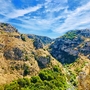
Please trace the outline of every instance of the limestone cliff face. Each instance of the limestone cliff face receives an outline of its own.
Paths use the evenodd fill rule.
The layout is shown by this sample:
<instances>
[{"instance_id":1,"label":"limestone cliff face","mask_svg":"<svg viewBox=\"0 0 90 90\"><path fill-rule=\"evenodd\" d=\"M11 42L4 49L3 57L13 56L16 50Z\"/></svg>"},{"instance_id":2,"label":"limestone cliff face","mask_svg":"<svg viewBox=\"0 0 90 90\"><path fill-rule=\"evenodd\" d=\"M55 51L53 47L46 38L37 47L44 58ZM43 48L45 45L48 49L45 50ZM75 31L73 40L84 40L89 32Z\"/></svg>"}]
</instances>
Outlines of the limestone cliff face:
<instances>
[{"instance_id":1,"label":"limestone cliff face","mask_svg":"<svg viewBox=\"0 0 90 90\"><path fill-rule=\"evenodd\" d=\"M71 31L67 32L66 34L61 37L56 39L54 43L51 44L49 48L51 50L49 50L52 56L56 58L58 60L63 64L67 63L71 63L75 61L79 56L79 54L83 54L87 57L90 58L90 37L89 39L90 35L89 32L90 34L90 29L83 29L85 30L81 30Z\"/></svg>"}]
</instances>

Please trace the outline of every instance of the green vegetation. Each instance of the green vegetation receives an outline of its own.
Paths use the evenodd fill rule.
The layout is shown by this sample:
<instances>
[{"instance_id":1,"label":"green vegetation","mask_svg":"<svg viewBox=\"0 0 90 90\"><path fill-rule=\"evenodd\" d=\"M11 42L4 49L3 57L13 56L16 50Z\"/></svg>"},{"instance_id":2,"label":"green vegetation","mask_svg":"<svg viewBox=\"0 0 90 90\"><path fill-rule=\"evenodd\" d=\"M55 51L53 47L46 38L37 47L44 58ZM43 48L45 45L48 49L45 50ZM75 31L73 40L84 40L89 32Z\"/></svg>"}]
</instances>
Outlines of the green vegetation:
<instances>
[{"instance_id":1,"label":"green vegetation","mask_svg":"<svg viewBox=\"0 0 90 90\"><path fill-rule=\"evenodd\" d=\"M78 82L77 84L76 75L77 74L70 72L70 77L71 75L70 80L70 82L75 86L77 86Z\"/></svg>"},{"instance_id":2,"label":"green vegetation","mask_svg":"<svg viewBox=\"0 0 90 90\"><path fill-rule=\"evenodd\" d=\"M61 36L68 39L72 39L71 40L75 38L76 36L76 32L74 31L70 31L68 32L63 36Z\"/></svg>"},{"instance_id":3,"label":"green vegetation","mask_svg":"<svg viewBox=\"0 0 90 90\"><path fill-rule=\"evenodd\" d=\"M55 66L54 68L47 70L42 70L39 74L38 76L34 76L29 79L30 78L23 78L19 79L16 81L11 82L11 83L4 86L4 90L66 90L67 87L66 76L63 74L58 66Z\"/></svg>"},{"instance_id":4,"label":"green vegetation","mask_svg":"<svg viewBox=\"0 0 90 90\"><path fill-rule=\"evenodd\" d=\"M29 60L28 56L26 54L25 59L25 61Z\"/></svg>"},{"instance_id":5,"label":"green vegetation","mask_svg":"<svg viewBox=\"0 0 90 90\"><path fill-rule=\"evenodd\" d=\"M25 64L23 66L24 71L23 75L25 76L30 74L29 66Z\"/></svg>"},{"instance_id":6,"label":"green vegetation","mask_svg":"<svg viewBox=\"0 0 90 90\"><path fill-rule=\"evenodd\" d=\"M70 82L70 87L72 87L73 85L73 87L77 88L78 84L77 78L77 74L76 71L72 71L70 68L75 65L74 64L74 63L70 64L65 64L64 67L66 71L66 76L68 80L69 84ZM76 90L78 89L74 89Z\"/></svg>"}]
</instances>

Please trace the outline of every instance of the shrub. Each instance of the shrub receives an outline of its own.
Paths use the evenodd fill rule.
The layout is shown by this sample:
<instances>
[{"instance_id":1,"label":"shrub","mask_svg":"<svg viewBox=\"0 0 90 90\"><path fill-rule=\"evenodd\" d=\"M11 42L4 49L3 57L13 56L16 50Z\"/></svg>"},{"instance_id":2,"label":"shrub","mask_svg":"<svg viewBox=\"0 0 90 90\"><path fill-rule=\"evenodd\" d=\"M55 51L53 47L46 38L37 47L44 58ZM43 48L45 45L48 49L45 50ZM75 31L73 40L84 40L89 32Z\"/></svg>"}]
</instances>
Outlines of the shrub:
<instances>
[{"instance_id":1,"label":"shrub","mask_svg":"<svg viewBox=\"0 0 90 90\"><path fill-rule=\"evenodd\" d=\"M32 83L36 83L42 80L38 77L40 76L33 76L32 78L31 76L31 81Z\"/></svg>"},{"instance_id":2,"label":"shrub","mask_svg":"<svg viewBox=\"0 0 90 90\"><path fill-rule=\"evenodd\" d=\"M25 76L29 74L30 73L29 66L25 64L23 66L24 71L23 75Z\"/></svg>"},{"instance_id":3,"label":"shrub","mask_svg":"<svg viewBox=\"0 0 90 90\"><path fill-rule=\"evenodd\" d=\"M5 85L4 90L20 90L19 86L17 82L18 81L13 81L12 83Z\"/></svg>"},{"instance_id":4,"label":"shrub","mask_svg":"<svg viewBox=\"0 0 90 90\"><path fill-rule=\"evenodd\" d=\"M24 35L22 33L21 35L21 39L24 41L26 41L26 39Z\"/></svg>"},{"instance_id":5,"label":"shrub","mask_svg":"<svg viewBox=\"0 0 90 90\"><path fill-rule=\"evenodd\" d=\"M26 82L23 78L19 78L21 79L18 79L18 83L21 87L25 87L26 83Z\"/></svg>"},{"instance_id":6,"label":"shrub","mask_svg":"<svg viewBox=\"0 0 90 90\"><path fill-rule=\"evenodd\" d=\"M58 66L54 66L53 69L55 72L59 72L59 67Z\"/></svg>"},{"instance_id":7,"label":"shrub","mask_svg":"<svg viewBox=\"0 0 90 90\"><path fill-rule=\"evenodd\" d=\"M41 72L40 71L39 76L41 79L41 80L45 81L43 80L48 80L48 77L46 73L45 72Z\"/></svg>"},{"instance_id":8,"label":"shrub","mask_svg":"<svg viewBox=\"0 0 90 90\"><path fill-rule=\"evenodd\" d=\"M28 56L25 56L25 59L26 61L29 60Z\"/></svg>"},{"instance_id":9,"label":"shrub","mask_svg":"<svg viewBox=\"0 0 90 90\"><path fill-rule=\"evenodd\" d=\"M24 72L24 76L28 75L30 73L29 69L25 69Z\"/></svg>"},{"instance_id":10,"label":"shrub","mask_svg":"<svg viewBox=\"0 0 90 90\"><path fill-rule=\"evenodd\" d=\"M19 86L24 87L31 85L30 84L30 80L27 78L19 78L21 79L17 79L19 80L17 81L19 85Z\"/></svg>"}]
</instances>

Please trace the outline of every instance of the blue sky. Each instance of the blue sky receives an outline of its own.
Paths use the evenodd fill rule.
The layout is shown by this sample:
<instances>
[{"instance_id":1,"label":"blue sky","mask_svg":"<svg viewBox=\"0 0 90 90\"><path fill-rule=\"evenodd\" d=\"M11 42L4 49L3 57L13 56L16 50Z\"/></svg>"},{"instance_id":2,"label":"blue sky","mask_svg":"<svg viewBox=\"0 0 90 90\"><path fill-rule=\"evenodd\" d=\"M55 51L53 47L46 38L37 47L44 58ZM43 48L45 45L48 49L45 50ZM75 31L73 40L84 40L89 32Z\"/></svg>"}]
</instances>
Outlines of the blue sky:
<instances>
[{"instance_id":1,"label":"blue sky","mask_svg":"<svg viewBox=\"0 0 90 90\"><path fill-rule=\"evenodd\" d=\"M69 30L73 30L80 29L90 28L90 0L0 0L0 22L4 22L9 23L14 26L20 31L18 32L29 34L35 34L39 35L48 36L52 38L54 38L58 37L63 34Z\"/></svg>"}]
</instances>

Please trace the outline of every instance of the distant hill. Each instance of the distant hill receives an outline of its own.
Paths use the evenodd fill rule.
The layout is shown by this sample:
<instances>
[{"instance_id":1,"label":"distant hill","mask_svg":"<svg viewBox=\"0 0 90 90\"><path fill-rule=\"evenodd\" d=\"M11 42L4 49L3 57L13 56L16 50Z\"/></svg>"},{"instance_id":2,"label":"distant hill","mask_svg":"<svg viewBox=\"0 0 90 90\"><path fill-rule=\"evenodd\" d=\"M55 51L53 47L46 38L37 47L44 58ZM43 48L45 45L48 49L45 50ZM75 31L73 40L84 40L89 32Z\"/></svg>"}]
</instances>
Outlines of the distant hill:
<instances>
[{"instance_id":1,"label":"distant hill","mask_svg":"<svg viewBox=\"0 0 90 90\"><path fill-rule=\"evenodd\" d=\"M26 35L29 37L27 38L35 39L39 39L44 45L49 44L53 41L54 41L54 40L46 36L42 36L31 34Z\"/></svg>"}]
</instances>

